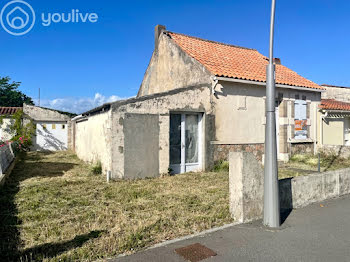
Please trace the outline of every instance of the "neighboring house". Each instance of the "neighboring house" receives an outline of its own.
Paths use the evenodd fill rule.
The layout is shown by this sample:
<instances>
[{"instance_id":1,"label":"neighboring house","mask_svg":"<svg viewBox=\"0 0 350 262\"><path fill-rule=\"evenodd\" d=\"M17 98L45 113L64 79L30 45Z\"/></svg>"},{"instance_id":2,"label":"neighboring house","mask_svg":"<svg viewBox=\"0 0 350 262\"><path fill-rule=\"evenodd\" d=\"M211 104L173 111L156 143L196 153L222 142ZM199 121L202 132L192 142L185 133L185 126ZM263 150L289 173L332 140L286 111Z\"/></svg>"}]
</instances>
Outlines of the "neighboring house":
<instances>
[{"instance_id":1,"label":"neighboring house","mask_svg":"<svg viewBox=\"0 0 350 262\"><path fill-rule=\"evenodd\" d=\"M67 150L69 141L70 115L55 110L24 104L23 107L23 111L25 115L32 119L36 127L36 133L33 139L33 144L32 149L38 151L50 151Z\"/></svg>"},{"instance_id":2,"label":"neighboring house","mask_svg":"<svg viewBox=\"0 0 350 262\"><path fill-rule=\"evenodd\" d=\"M323 99L320 106L319 117L320 126L319 135L319 146L329 145L342 146L350 146L350 103L345 102L332 99Z\"/></svg>"},{"instance_id":3,"label":"neighboring house","mask_svg":"<svg viewBox=\"0 0 350 262\"><path fill-rule=\"evenodd\" d=\"M48 151L67 150L70 139L70 118L71 114L67 113L63 113L55 110L28 105L24 104L23 107L0 107L0 114L2 121L0 132L0 140L9 140L15 135L11 133L10 126L13 122L12 117L14 113L22 109L24 114L24 119L23 123L25 124L29 122L29 120L33 121L36 127L36 133L32 138L33 143L32 150L43 151Z\"/></svg>"},{"instance_id":4,"label":"neighboring house","mask_svg":"<svg viewBox=\"0 0 350 262\"><path fill-rule=\"evenodd\" d=\"M0 119L1 117L0 124L0 140L5 141L9 140L13 137L13 133L11 132L10 127L12 125L13 121L12 116L18 111L23 109L20 107L0 107Z\"/></svg>"},{"instance_id":5,"label":"neighboring house","mask_svg":"<svg viewBox=\"0 0 350 262\"><path fill-rule=\"evenodd\" d=\"M111 171L113 178L140 178L159 175L170 170L174 173L203 170L212 167L216 161L226 160L229 151L251 151L262 161L264 152L266 67L268 59L256 50L207 40L167 31L163 26L157 26L155 32L155 49L136 98L109 103L89 111L73 121L73 148L79 157L86 161L94 162L101 161L105 171ZM316 120L318 108L324 88L305 78L281 64L276 58L276 102L278 158L286 161L292 153L303 151L314 152L317 131Z\"/></svg>"},{"instance_id":6,"label":"neighboring house","mask_svg":"<svg viewBox=\"0 0 350 262\"><path fill-rule=\"evenodd\" d=\"M350 146L350 87L330 85L323 84L322 86L326 88L326 92L322 92L322 99L318 114L319 126L318 138L319 143L319 147L325 149L333 147L338 154L337 149L339 149L344 146Z\"/></svg>"}]
</instances>

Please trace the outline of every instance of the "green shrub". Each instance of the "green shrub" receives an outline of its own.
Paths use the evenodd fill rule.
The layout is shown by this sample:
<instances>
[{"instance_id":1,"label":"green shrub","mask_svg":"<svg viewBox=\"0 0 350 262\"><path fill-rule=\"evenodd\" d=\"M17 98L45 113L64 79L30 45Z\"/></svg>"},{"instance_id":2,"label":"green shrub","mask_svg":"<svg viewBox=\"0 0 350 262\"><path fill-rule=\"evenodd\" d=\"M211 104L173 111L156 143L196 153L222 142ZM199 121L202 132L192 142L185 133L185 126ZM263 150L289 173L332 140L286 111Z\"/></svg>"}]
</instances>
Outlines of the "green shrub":
<instances>
[{"instance_id":1,"label":"green shrub","mask_svg":"<svg viewBox=\"0 0 350 262\"><path fill-rule=\"evenodd\" d=\"M213 169L214 172L229 171L229 161L223 160L218 161L214 166Z\"/></svg>"},{"instance_id":2,"label":"green shrub","mask_svg":"<svg viewBox=\"0 0 350 262\"><path fill-rule=\"evenodd\" d=\"M99 160L95 165L92 166L91 171L93 174L97 175L102 174L102 164Z\"/></svg>"},{"instance_id":3,"label":"green shrub","mask_svg":"<svg viewBox=\"0 0 350 262\"><path fill-rule=\"evenodd\" d=\"M304 163L310 156L311 155L301 154L297 154L293 155L290 159L290 161L295 162L300 162Z\"/></svg>"}]
</instances>

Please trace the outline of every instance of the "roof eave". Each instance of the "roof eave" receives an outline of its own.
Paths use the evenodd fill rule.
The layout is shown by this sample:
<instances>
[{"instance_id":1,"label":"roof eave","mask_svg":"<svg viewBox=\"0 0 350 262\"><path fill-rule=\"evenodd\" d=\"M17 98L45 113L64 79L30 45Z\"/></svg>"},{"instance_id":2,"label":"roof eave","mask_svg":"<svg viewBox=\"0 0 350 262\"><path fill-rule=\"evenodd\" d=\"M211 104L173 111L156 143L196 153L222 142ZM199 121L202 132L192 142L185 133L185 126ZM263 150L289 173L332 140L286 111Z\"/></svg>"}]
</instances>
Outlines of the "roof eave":
<instances>
[{"instance_id":1,"label":"roof eave","mask_svg":"<svg viewBox=\"0 0 350 262\"><path fill-rule=\"evenodd\" d=\"M264 82L255 81L249 80L239 79L227 77L217 77L219 76L215 77L220 81L236 82L237 83L252 84L257 85L266 86L266 83ZM276 84L276 87L282 88L299 90L313 92L325 92L326 90L324 89L320 89L312 88L297 86L286 85L280 84Z\"/></svg>"},{"instance_id":2,"label":"roof eave","mask_svg":"<svg viewBox=\"0 0 350 262\"><path fill-rule=\"evenodd\" d=\"M331 109L319 108L323 111L331 112L332 114L332 112L337 113L350 113L350 110L343 110L335 109Z\"/></svg>"}]
</instances>

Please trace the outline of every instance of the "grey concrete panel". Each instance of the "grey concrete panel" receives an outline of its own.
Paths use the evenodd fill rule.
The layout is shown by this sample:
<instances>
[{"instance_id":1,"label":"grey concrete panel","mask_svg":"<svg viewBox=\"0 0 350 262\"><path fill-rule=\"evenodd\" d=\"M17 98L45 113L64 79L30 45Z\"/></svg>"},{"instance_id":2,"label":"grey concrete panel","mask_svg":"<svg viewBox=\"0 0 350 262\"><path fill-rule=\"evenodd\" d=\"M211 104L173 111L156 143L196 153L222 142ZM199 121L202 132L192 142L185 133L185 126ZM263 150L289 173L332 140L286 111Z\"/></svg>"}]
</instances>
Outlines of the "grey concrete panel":
<instances>
[{"instance_id":1,"label":"grey concrete panel","mask_svg":"<svg viewBox=\"0 0 350 262\"><path fill-rule=\"evenodd\" d=\"M124 125L124 138L125 136L124 145L124 178L129 179L136 179L150 177L155 177L159 175L159 115L143 114L125 114Z\"/></svg>"}]
</instances>

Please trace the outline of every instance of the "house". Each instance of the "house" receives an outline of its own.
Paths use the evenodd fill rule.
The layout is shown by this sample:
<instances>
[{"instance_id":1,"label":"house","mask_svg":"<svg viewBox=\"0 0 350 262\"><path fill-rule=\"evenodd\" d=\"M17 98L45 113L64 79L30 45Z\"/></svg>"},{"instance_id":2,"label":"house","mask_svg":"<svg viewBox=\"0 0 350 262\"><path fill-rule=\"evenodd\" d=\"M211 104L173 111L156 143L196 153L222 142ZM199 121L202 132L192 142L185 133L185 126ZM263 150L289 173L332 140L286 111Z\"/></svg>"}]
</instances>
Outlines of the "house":
<instances>
[{"instance_id":1,"label":"house","mask_svg":"<svg viewBox=\"0 0 350 262\"><path fill-rule=\"evenodd\" d=\"M0 115L3 116L3 123L1 126L0 133L3 138L2 140L10 140L13 136L9 128L12 122L13 122L12 117L15 112L22 110L24 114L24 124L28 123L28 121L33 121L36 128L36 132L32 140L33 143L32 150L41 151L48 151L67 150L70 137L70 122L71 114L59 112L60 111L40 107L24 104L23 107L0 107Z\"/></svg>"},{"instance_id":2,"label":"house","mask_svg":"<svg viewBox=\"0 0 350 262\"><path fill-rule=\"evenodd\" d=\"M320 140L320 145L329 145L350 146L350 103L340 101L333 99L322 99L320 106Z\"/></svg>"},{"instance_id":3,"label":"house","mask_svg":"<svg viewBox=\"0 0 350 262\"><path fill-rule=\"evenodd\" d=\"M321 103L319 107L318 118L319 125L318 138L318 148L324 151L348 157L350 156L350 88L341 86L327 85L321 85L327 89L322 95Z\"/></svg>"},{"instance_id":4,"label":"house","mask_svg":"<svg viewBox=\"0 0 350 262\"><path fill-rule=\"evenodd\" d=\"M70 137L70 121L72 114L58 111L56 110L45 108L24 104L23 107L23 111L25 115L32 119L36 127L36 133L33 139L33 144L32 149L38 151L52 151L67 150Z\"/></svg>"},{"instance_id":5,"label":"house","mask_svg":"<svg viewBox=\"0 0 350 262\"><path fill-rule=\"evenodd\" d=\"M155 27L155 48L136 98L106 104L85 113L73 121L73 148L79 157L86 161L92 162L101 161L104 171L110 171L113 178L142 178L169 172L177 173L205 170L213 166L216 161L227 159L229 151L251 151L261 161L264 153L266 68L269 59L254 49L211 41L168 31L161 25ZM316 145L317 123L316 118L321 95L325 88L305 78L283 65L280 59L275 59L276 69L276 101L278 158L286 161L292 153L303 151L314 152Z\"/></svg>"}]
</instances>

